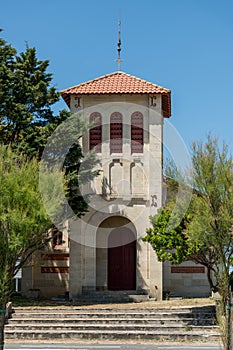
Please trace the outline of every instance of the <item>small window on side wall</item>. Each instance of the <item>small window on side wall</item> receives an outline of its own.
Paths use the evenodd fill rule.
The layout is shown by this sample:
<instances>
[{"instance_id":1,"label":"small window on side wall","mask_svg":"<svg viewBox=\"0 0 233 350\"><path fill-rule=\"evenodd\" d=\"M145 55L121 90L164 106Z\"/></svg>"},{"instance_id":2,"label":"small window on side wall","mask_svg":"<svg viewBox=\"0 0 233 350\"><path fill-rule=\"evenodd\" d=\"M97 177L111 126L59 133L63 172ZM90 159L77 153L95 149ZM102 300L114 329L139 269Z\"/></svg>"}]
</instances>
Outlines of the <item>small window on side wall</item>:
<instances>
[{"instance_id":1,"label":"small window on side wall","mask_svg":"<svg viewBox=\"0 0 233 350\"><path fill-rule=\"evenodd\" d=\"M143 146L144 142L143 131L144 131L143 126L143 115L142 113L137 111L138 112L134 112L131 116L131 153L143 153Z\"/></svg>"},{"instance_id":2,"label":"small window on side wall","mask_svg":"<svg viewBox=\"0 0 233 350\"><path fill-rule=\"evenodd\" d=\"M63 235L62 231L60 231L56 228L54 227L52 230L52 245L54 249L60 249L62 248L64 244L63 239Z\"/></svg>"},{"instance_id":3,"label":"small window on side wall","mask_svg":"<svg viewBox=\"0 0 233 350\"><path fill-rule=\"evenodd\" d=\"M90 123L92 124L91 128L89 132L89 146L90 150L95 149L95 150L97 153L101 153L102 139L102 117L100 113L99 112L95 112L90 115Z\"/></svg>"}]
</instances>

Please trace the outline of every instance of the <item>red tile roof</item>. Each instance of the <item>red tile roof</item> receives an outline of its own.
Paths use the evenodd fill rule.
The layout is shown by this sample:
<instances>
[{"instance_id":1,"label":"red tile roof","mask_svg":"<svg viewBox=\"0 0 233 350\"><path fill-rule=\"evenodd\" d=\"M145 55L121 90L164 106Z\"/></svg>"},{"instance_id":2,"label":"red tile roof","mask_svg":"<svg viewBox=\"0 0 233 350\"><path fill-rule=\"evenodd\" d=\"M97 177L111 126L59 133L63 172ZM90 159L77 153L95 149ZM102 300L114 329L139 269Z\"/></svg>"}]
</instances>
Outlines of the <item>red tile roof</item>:
<instances>
[{"instance_id":1,"label":"red tile roof","mask_svg":"<svg viewBox=\"0 0 233 350\"><path fill-rule=\"evenodd\" d=\"M142 79L123 72L118 71L94 79L69 88L61 91L61 95L69 107L70 103L70 96L73 95L111 94L162 94L162 104L164 111L164 117L168 117L171 115L170 106L170 90L147 81Z\"/></svg>"}]
</instances>

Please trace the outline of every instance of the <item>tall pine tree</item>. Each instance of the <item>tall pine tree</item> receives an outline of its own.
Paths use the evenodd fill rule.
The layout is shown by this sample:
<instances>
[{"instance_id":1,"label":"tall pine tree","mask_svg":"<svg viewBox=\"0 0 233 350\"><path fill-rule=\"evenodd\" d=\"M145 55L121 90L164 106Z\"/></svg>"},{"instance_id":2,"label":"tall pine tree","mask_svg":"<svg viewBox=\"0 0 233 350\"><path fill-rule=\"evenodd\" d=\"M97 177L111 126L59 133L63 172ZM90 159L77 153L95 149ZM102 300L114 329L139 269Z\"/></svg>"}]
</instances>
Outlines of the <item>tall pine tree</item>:
<instances>
[{"instance_id":1,"label":"tall pine tree","mask_svg":"<svg viewBox=\"0 0 233 350\"><path fill-rule=\"evenodd\" d=\"M53 75L47 72L49 65L49 60L39 60L35 48L26 47L25 52L18 54L16 50L4 40L0 37L0 143L8 145L10 144L13 150L22 152L31 158L35 156L40 160L48 139L53 133L59 125L70 117L71 113L65 110L60 111L58 115L54 115L52 106L60 99L60 94L55 88L52 83ZM88 182L96 176L99 172L91 170L96 166L97 161L93 154L84 158L89 167L85 171L84 177L80 168L80 163L83 159L82 149L78 140L86 130L85 126L81 123L77 123L79 130L75 131L77 134L77 138L67 154L67 158L64 163L64 167L69 185L67 194L67 198L74 212L79 216L83 214L87 209L87 199L82 197L77 189L82 179L82 183Z\"/></svg>"}]
</instances>

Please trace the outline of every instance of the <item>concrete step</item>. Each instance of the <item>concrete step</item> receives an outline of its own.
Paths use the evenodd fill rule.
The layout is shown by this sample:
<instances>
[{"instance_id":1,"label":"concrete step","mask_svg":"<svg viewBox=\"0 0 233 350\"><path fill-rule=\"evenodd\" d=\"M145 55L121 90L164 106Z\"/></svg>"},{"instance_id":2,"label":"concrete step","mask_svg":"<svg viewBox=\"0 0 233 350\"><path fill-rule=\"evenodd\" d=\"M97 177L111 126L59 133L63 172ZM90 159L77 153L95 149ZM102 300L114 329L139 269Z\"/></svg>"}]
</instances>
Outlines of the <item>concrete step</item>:
<instances>
[{"instance_id":1,"label":"concrete step","mask_svg":"<svg viewBox=\"0 0 233 350\"><path fill-rule=\"evenodd\" d=\"M45 318L43 317L39 318L39 317L35 318L23 317L14 317L10 322L11 325L18 324L28 324L32 323L37 322L37 324L58 323L69 324L80 322L86 324L105 324L112 323L119 324L129 322L132 324L140 324L163 325L177 325L177 323L184 325L193 325L197 326L210 325L215 325L215 320L213 319L210 321L209 319L201 318L202 319L184 318L180 319L179 317L167 318L159 317L159 315L156 315L156 318L149 318L143 316L139 318L127 317L109 317L105 318L97 317L89 317L82 315L83 317L76 316L71 318L67 317L51 318L51 314L50 316Z\"/></svg>"},{"instance_id":2,"label":"concrete step","mask_svg":"<svg viewBox=\"0 0 233 350\"><path fill-rule=\"evenodd\" d=\"M128 290L122 291L88 291L88 290L83 292L83 294L78 297L77 297L76 301L81 301L86 302L90 301L95 302L101 302L116 303L137 302L142 302L150 300L155 300L154 298L150 298L148 294L146 293L141 292L137 291L126 291Z\"/></svg>"},{"instance_id":3,"label":"concrete step","mask_svg":"<svg viewBox=\"0 0 233 350\"><path fill-rule=\"evenodd\" d=\"M131 307L126 308L114 307L103 308L95 307L72 307L17 307L8 324L5 328L5 339L58 339L62 338L67 339L71 338L76 339L102 339L117 340L158 339L173 340L177 341L181 340L197 340L201 341L205 339L212 341L219 339L219 329L215 324L215 311L213 307L190 307L165 309L153 307L149 308Z\"/></svg>"},{"instance_id":4,"label":"concrete step","mask_svg":"<svg viewBox=\"0 0 233 350\"><path fill-rule=\"evenodd\" d=\"M156 313L165 312L171 312L175 313L180 312L205 313L215 313L215 306L212 305L208 306L204 306L196 307L190 306L168 307L156 307L156 302L152 302L146 305L149 305L145 307L140 307L140 304L138 305L131 303L119 307L114 305L110 307L108 306L104 307L100 306L96 307L95 305L90 305L90 307L84 306L86 307L74 306L70 305L66 306L62 305L50 306L18 306L14 308L18 312L38 312L43 311L58 312L64 310L68 312L82 312L86 311L91 310L91 312L97 311L101 311L131 312L135 311L136 312L158 312Z\"/></svg>"},{"instance_id":5,"label":"concrete step","mask_svg":"<svg viewBox=\"0 0 233 350\"><path fill-rule=\"evenodd\" d=\"M172 317L176 318L181 317L186 317L190 318L192 317L201 316L206 318L210 318L214 315L210 313L209 314L205 313L199 314L198 315L186 312L169 312L171 311L163 312L151 311L149 312L145 309L144 311L130 310L132 311L126 310L128 311L120 310L122 311L114 310L110 311L106 310L86 310L81 312L73 311L62 310L51 312L53 311L47 311L39 310L35 312L34 310L30 312L26 311L24 312L20 312L16 311L17 318L18 317L26 316L31 317L43 317L49 315L53 315L57 317L61 317L64 315L67 317L77 316L82 317L86 315L96 317L104 315L104 317L108 317L113 314L117 317L122 315L126 317L136 317L142 315L150 317L158 317L162 315L165 317Z\"/></svg>"},{"instance_id":6,"label":"concrete step","mask_svg":"<svg viewBox=\"0 0 233 350\"><path fill-rule=\"evenodd\" d=\"M199 332L189 331L190 332L185 331L172 333L170 330L156 332L142 331L135 331L123 330L112 332L112 330L97 330L93 331L89 330L75 331L67 330L63 331L53 330L45 331L41 330L35 331L20 330L14 331L6 330L5 335L6 339L31 339L29 340L38 339L87 339L92 340L94 339L105 340L157 340L182 341L186 340L191 341L215 341L219 340L219 334L216 332L203 332L203 330Z\"/></svg>"},{"instance_id":7,"label":"concrete step","mask_svg":"<svg viewBox=\"0 0 233 350\"><path fill-rule=\"evenodd\" d=\"M214 324L216 320L214 314L202 314L194 315L190 313L176 313L178 314L167 312L148 312L146 311L142 312L134 311L130 312L116 311L109 312L103 310L99 311L87 311L83 313L79 312L68 312L64 311L56 312L49 312L45 311L37 312L18 312L14 315L14 319L17 320L29 319L33 320L37 319L39 321L53 318L54 319L62 319L77 320L86 319L98 321L98 319L105 319L106 321L110 319L131 319L129 320L138 319L159 320L173 320L176 322L183 320L187 320L191 321L193 320L203 322L200 324Z\"/></svg>"},{"instance_id":8,"label":"concrete step","mask_svg":"<svg viewBox=\"0 0 233 350\"><path fill-rule=\"evenodd\" d=\"M43 315L52 314L58 316L66 314L68 315L80 315L85 314L98 315L103 314L107 316L113 313L117 315L125 314L130 315L141 315L139 314L148 315L179 315L189 317L196 317L203 316L207 318L211 318L215 313L215 309L205 309L201 310L200 308L183 308L167 309L147 308L139 309L141 308L130 308L130 307L126 309L122 308L94 308L92 307L84 309L85 308L72 308L74 307L66 308L57 308L45 307L41 308L37 307L33 308L20 308L19 307L15 308L17 315L31 315L36 317L41 314Z\"/></svg>"},{"instance_id":9,"label":"concrete step","mask_svg":"<svg viewBox=\"0 0 233 350\"><path fill-rule=\"evenodd\" d=\"M78 322L76 324L58 323L45 323L41 324L35 323L31 323L12 325L11 323L10 327L6 325L6 330L8 327L12 330L24 330L25 328L28 330L34 330L38 329L45 330L50 330L55 329L60 330L64 329L73 330L105 330L105 329L114 331L119 330L123 330L127 329L128 330L153 331L157 332L159 330L167 330L167 325L161 325L142 324L144 323L138 324L131 324L127 323L119 324L114 323L108 324L86 324ZM202 331L204 327L200 326L186 326L177 324L179 325L170 325L170 329L172 332L186 330ZM205 331L217 331L219 327L215 326L205 326Z\"/></svg>"}]
</instances>

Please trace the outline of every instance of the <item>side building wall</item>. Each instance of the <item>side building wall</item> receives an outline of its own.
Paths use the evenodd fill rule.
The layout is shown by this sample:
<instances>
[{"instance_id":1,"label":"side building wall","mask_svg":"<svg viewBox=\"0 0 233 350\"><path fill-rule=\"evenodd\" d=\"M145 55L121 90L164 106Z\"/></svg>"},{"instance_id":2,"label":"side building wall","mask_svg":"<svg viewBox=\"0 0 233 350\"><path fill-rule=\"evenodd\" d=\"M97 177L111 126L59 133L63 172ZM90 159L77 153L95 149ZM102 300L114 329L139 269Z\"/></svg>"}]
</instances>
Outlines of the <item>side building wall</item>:
<instances>
[{"instance_id":1,"label":"side building wall","mask_svg":"<svg viewBox=\"0 0 233 350\"><path fill-rule=\"evenodd\" d=\"M211 295L210 288L207 278L206 273L206 268L203 266L190 261L186 261L181 264L177 265L173 265L169 262L163 263L163 298L169 298L170 296L179 297L185 297L189 298L196 297L208 297Z\"/></svg>"},{"instance_id":2,"label":"side building wall","mask_svg":"<svg viewBox=\"0 0 233 350\"><path fill-rule=\"evenodd\" d=\"M28 297L42 297L48 298L60 296L68 296L69 286L69 266L70 264L69 241L67 229L64 229L62 236L62 240L61 244L51 244L55 242L51 242L50 246L43 251L38 251L34 253L31 259L22 271L22 295Z\"/></svg>"}]
</instances>

